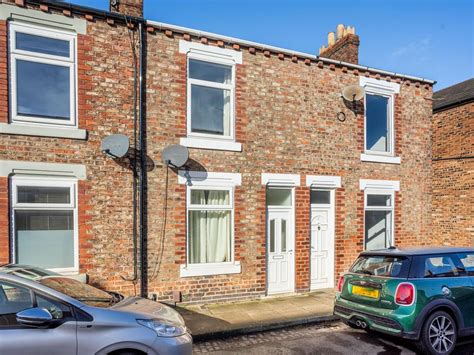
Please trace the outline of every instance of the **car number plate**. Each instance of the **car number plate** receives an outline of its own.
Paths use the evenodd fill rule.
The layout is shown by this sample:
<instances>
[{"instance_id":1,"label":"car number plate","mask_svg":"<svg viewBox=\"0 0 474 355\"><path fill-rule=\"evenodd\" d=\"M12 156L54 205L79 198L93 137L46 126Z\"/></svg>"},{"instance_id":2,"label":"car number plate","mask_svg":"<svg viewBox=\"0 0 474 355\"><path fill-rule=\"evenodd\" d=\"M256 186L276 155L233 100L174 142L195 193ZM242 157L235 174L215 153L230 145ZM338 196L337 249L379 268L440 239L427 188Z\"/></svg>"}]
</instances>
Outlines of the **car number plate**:
<instances>
[{"instance_id":1,"label":"car number plate","mask_svg":"<svg viewBox=\"0 0 474 355\"><path fill-rule=\"evenodd\" d=\"M376 299L379 298L379 290L375 289L366 288L366 287L357 286L353 285L352 288L352 294L354 294L367 297Z\"/></svg>"}]
</instances>

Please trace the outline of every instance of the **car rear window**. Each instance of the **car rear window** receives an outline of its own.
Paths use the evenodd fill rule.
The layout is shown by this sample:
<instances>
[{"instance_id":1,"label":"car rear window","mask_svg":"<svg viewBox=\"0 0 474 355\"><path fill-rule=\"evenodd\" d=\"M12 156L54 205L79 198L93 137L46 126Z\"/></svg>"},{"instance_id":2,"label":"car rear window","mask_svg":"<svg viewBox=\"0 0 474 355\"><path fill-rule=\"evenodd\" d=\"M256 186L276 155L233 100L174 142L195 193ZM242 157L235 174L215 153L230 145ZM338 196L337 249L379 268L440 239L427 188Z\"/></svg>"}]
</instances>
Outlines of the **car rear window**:
<instances>
[{"instance_id":1,"label":"car rear window","mask_svg":"<svg viewBox=\"0 0 474 355\"><path fill-rule=\"evenodd\" d=\"M360 256L353 265L350 270L350 272L360 274L378 276L400 278L407 278L410 265L410 261L408 257L400 256L394 257L390 256L376 255L372 255L368 256Z\"/></svg>"}]
</instances>

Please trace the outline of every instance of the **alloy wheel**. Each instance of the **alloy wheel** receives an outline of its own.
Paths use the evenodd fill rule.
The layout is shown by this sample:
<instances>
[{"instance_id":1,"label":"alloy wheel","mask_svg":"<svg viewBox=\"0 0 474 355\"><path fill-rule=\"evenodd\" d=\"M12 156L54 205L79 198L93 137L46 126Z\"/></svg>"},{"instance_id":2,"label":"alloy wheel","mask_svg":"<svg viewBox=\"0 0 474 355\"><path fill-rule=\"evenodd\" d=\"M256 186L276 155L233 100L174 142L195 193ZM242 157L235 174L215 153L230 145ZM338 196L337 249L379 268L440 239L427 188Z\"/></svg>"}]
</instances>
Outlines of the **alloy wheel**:
<instances>
[{"instance_id":1,"label":"alloy wheel","mask_svg":"<svg viewBox=\"0 0 474 355\"><path fill-rule=\"evenodd\" d=\"M440 353L445 353L449 351L454 346L455 338L455 329L453 324L446 316L440 315L432 320L429 329L429 340L431 345L433 349Z\"/></svg>"}]
</instances>

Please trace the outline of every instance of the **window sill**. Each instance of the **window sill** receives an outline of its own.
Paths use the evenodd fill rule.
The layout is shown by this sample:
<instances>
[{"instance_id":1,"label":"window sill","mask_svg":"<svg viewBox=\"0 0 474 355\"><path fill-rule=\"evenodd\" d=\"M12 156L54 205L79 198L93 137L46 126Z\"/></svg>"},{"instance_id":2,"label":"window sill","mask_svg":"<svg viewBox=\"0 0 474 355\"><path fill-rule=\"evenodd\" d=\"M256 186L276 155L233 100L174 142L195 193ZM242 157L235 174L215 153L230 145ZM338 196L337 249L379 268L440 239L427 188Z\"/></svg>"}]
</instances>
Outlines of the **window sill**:
<instances>
[{"instance_id":1,"label":"window sill","mask_svg":"<svg viewBox=\"0 0 474 355\"><path fill-rule=\"evenodd\" d=\"M180 265L180 277L208 276L215 275L233 274L237 274L241 273L241 268L240 261L237 261L233 263L223 263L201 264L196 264Z\"/></svg>"},{"instance_id":2,"label":"window sill","mask_svg":"<svg viewBox=\"0 0 474 355\"><path fill-rule=\"evenodd\" d=\"M88 279L88 275L84 273L76 273L78 272L73 273L69 273L63 272L65 273L60 273L63 277L73 279L79 281L83 283L87 283Z\"/></svg>"},{"instance_id":3,"label":"window sill","mask_svg":"<svg viewBox=\"0 0 474 355\"><path fill-rule=\"evenodd\" d=\"M215 150L231 151L240 152L242 151L242 144L232 141L220 139L213 139L190 137L180 139L180 144L187 147L192 148Z\"/></svg>"},{"instance_id":4,"label":"window sill","mask_svg":"<svg viewBox=\"0 0 474 355\"><path fill-rule=\"evenodd\" d=\"M48 126L40 127L42 126L20 124L14 123L0 123L0 134L24 135L27 136L39 136L46 137L65 138L82 140L86 140L87 136L87 131L83 129L71 128L60 128Z\"/></svg>"},{"instance_id":5,"label":"window sill","mask_svg":"<svg viewBox=\"0 0 474 355\"><path fill-rule=\"evenodd\" d=\"M374 162L392 164L401 164L401 158L399 157L376 155L366 154L362 153L360 157L361 161L370 162Z\"/></svg>"}]
</instances>

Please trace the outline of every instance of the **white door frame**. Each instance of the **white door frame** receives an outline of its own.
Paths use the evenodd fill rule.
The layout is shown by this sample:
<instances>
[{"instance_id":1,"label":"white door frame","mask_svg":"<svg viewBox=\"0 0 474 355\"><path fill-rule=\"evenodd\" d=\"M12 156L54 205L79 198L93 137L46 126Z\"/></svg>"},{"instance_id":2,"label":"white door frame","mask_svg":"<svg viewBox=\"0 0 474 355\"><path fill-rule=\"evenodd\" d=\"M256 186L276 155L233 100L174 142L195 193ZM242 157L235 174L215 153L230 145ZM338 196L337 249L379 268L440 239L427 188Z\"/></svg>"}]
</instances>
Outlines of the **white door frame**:
<instances>
[{"instance_id":1,"label":"white door frame","mask_svg":"<svg viewBox=\"0 0 474 355\"><path fill-rule=\"evenodd\" d=\"M335 269L335 189L313 187L311 190L324 191L330 191L330 204L311 204L310 207L310 258L310 289L314 290L334 287ZM312 224L314 213L317 211L328 211L328 239L329 237L328 245L332 246L329 252L328 259L332 261L328 266L329 274L327 283L319 285L313 284L311 272L313 260L312 254L313 252L313 228Z\"/></svg>"},{"instance_id":2,"label":"white door frame","mask_svg":"<svg viewBox=\"0 0 474 355\"><path fill-rule=\"evenodd\" d=\"M290 189L292 194L292 206L270 206L266 205L265 235L266 257L266 291L267 295L291 293L295 292L295 253L295 240L296 236L295 219L295 188L292 186L267 186L266 189ZM269 244L269 217L272 212L284 212L288 213L290 226L289 227L290 237L291 242L287 246L289 258L289 269L288 267L289 286L288 290L271 292L269 289L269 259L270 255Z\"/></svg>"}]
</instances>

